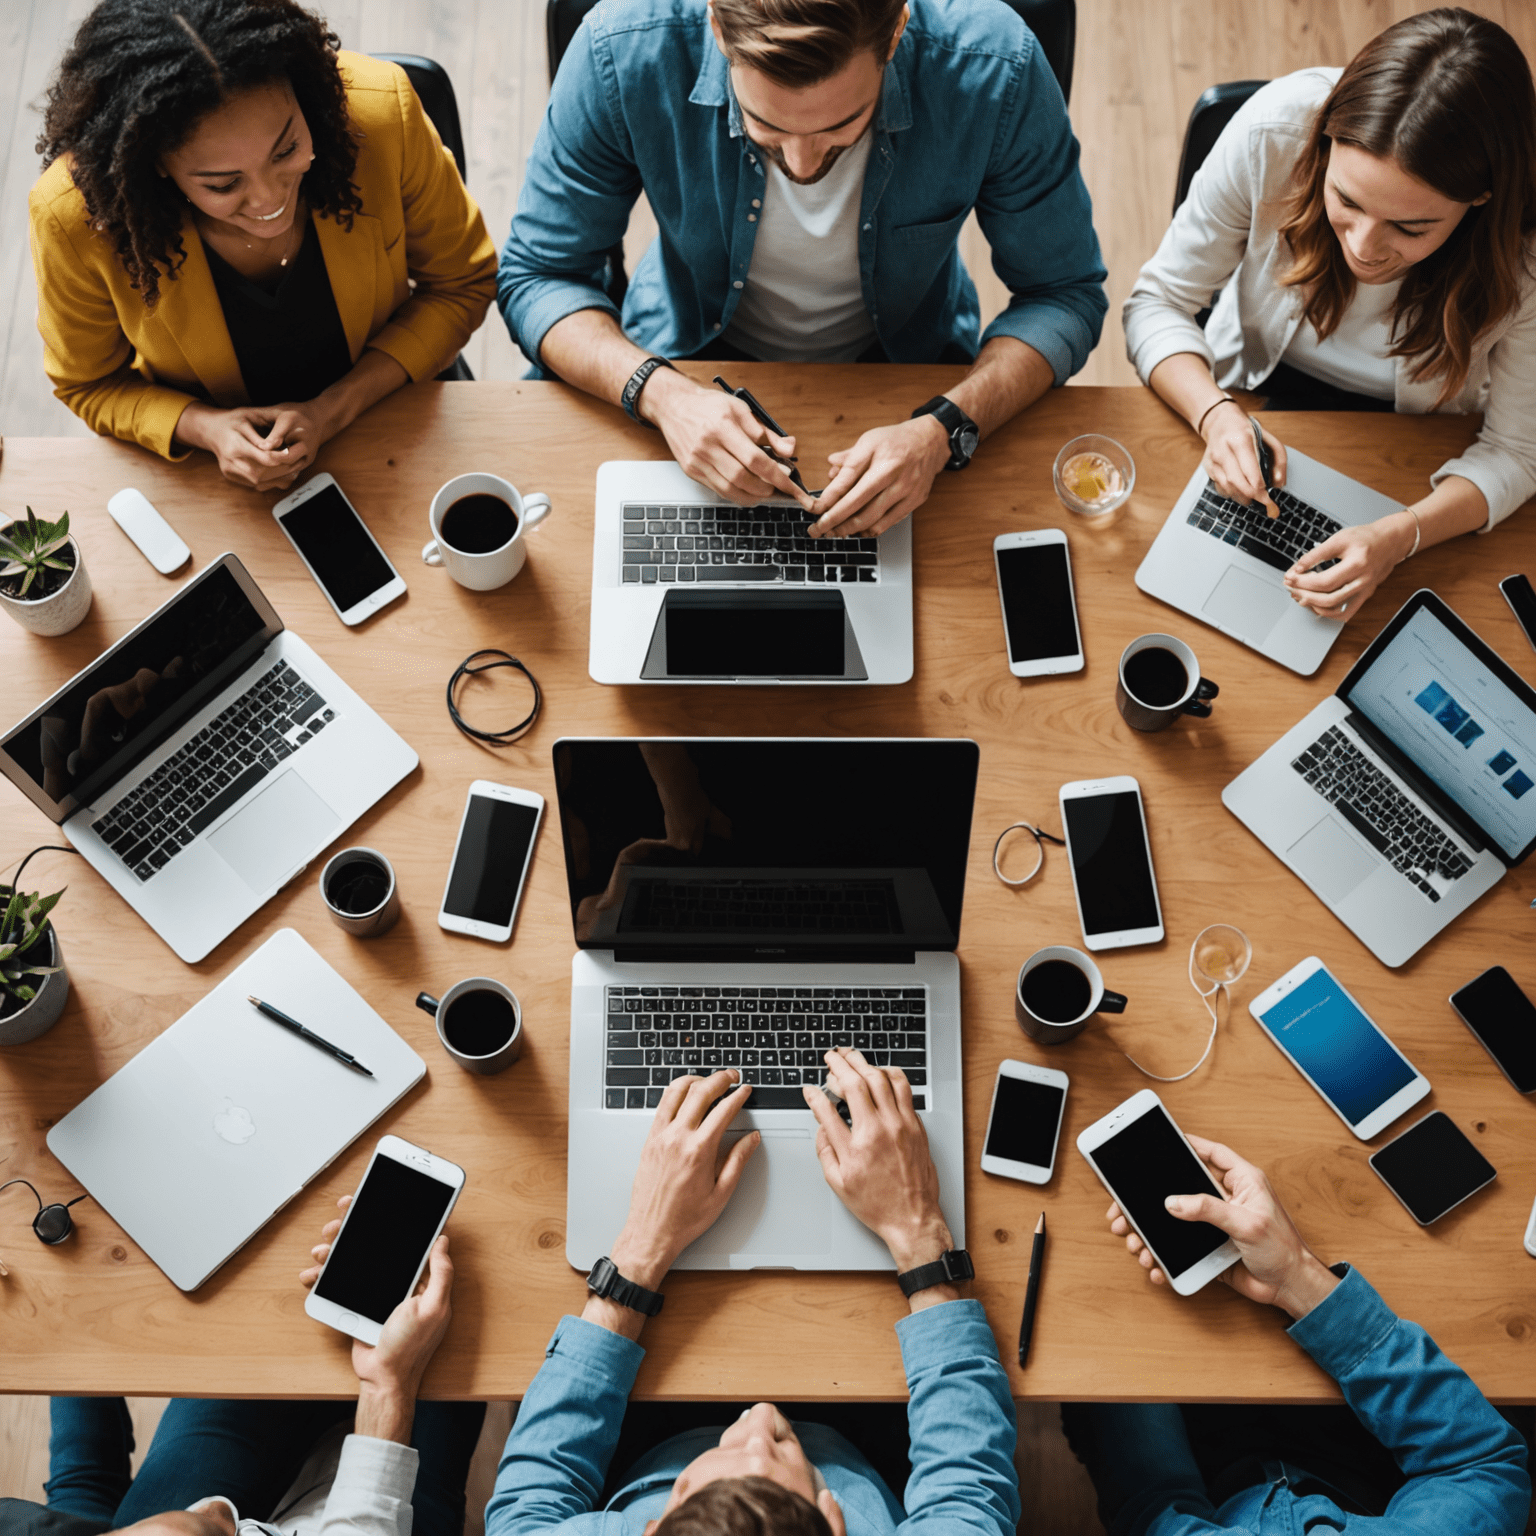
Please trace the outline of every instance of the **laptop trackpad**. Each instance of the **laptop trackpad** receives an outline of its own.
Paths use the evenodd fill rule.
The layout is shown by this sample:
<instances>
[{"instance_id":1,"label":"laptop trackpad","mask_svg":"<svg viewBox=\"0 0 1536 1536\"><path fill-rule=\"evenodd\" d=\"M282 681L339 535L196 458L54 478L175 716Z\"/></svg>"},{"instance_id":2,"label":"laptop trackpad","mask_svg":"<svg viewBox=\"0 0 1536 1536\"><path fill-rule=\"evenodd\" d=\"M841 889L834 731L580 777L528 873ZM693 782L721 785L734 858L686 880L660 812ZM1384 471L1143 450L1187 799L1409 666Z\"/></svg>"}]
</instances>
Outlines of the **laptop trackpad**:
<instances>
[{"instance_id":1,"label":"laptop trackpad","mask_svg":"<svg viewBox=\"0 0 1536 1536\"><path fill-rule=\"evenodd\" d=\"M728 1255L732 1268L789 1263L796 1257L821 1254L830 1249L832 1194L825 1181L810 1129L765 1129L761 1146L749 1161L740 1184L722 1215L690 1248L690 1255Z\"/></svg>"},{"instance_id":2,"label":"laptop trackpad","mask_svg":"<svg viewBox=\"0 0 1536 1536\"><path fill-rule=\"evenodd\" d=\"M207 839L211 845L255 892L264 892L329 841L342 824L339 816L331 810L295 771L285 772Z\"/></svg>"},{"instance_id":3,"label":"laptop trackpad","mask_svg":"<svg viewBox=\"0 0 1536 1536\"><path fill-rule=\"evenodd\" d=\"M1323 819L1286 851L1297 873L1326 901L1336 905L1378 868L1379 860L1365 849L1330 815Z\"/></svg>"},{"instance_id":4,"label":"laptop trackpad","mask_svg":"<svg viewBox=\"0 0 1536 1536\"><path fill-rule=\"evenodd\" d=\"M1202 611L1221 627L1253 644L1262 642L1294 602L1283 590L1233 564L1227 569L1205 602Z\"/></svg>"}]
</instances>

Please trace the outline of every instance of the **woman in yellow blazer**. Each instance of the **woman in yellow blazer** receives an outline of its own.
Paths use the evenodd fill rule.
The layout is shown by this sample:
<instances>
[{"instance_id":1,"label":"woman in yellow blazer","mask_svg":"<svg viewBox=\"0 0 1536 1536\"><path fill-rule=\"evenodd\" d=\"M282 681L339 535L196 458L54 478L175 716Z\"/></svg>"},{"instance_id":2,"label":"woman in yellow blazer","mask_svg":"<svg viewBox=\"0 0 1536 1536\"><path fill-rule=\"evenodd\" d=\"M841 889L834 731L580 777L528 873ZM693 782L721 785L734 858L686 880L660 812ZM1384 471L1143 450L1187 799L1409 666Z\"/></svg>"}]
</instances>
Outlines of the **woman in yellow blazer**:
<instances>
[{"instance_id":1,"label":"woman in yellow blazer","mask_svg":"<svg viewBox=\"0 0 1536 1536\"><path fill-rule=\"evenodd\" d=\"M495 290L495 255L483 219L402 70L340 49L324 22L290 0L102 0L78 32L51 90L41 144L46 168L30 193L31 236L47 371L58 396L92 427L174 458L199 447L214 454L228 479L262 490L288 487L326 441L393 389L447 369L484 315Z\"/></svg>"}]
</instances>

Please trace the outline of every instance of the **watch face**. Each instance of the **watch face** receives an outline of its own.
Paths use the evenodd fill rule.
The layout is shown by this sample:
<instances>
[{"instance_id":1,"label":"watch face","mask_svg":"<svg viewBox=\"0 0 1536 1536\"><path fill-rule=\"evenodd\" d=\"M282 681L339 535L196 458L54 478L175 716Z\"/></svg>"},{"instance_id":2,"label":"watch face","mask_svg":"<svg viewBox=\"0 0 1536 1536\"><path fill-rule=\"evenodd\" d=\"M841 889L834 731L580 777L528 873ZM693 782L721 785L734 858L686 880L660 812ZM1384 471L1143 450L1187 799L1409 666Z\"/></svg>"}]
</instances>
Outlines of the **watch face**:
<instances>
[{"instance_id":1,"label":"watch face","mask_svg":"<svg viewBox=\"0 0 1536 1536\"><path fill-rule=\"evenodd\" d=\"M955 450L969 459L975 452L979 442L979 434L973 426L967 425L958 429L954 438Z\"/></svg>"}]
</instances>

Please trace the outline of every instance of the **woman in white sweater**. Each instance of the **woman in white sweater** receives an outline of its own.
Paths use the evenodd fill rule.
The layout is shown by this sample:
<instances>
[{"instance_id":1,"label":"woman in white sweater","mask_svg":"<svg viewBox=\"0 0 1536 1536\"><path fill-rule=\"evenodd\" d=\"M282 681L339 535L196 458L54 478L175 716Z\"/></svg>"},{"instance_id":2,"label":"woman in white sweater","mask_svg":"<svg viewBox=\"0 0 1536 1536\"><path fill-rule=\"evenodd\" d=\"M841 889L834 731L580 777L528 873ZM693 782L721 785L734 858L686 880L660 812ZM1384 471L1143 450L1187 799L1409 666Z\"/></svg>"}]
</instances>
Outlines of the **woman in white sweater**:
<instances>
[{"instance_id":1,"label":"woman in white sweater","mask_svg":"<svg viewBox=\"0 0 1536 1536\"><path fill-rule=\"evenodd\" d=\"M1141 378L1188 420L1207 444L1203 467L1222 492L1241 499L1268 502L1249 419L1227 390L1255 390L1272 410L1319 409L1485 412L1476 442L1433 474L1429 494L1400 512L1333 536L1284 577L1294 599L1323 615L1350 618L1400 560L1460 533L1489 529L1536 493L1536 90L1523 52L1503 28L1463 10L1445 8L1412 17L1381 32L1345 69L1302 70L1266 85L1244 105L1218 140L1123 308L1128 353ZM1277 485L1285 480L1285 448L1267 431ZM1193 318L1221 292L1204 332ZM1341 562L1322 573L1312 568L1331 557Z\"/></svg>"}]
</instances>

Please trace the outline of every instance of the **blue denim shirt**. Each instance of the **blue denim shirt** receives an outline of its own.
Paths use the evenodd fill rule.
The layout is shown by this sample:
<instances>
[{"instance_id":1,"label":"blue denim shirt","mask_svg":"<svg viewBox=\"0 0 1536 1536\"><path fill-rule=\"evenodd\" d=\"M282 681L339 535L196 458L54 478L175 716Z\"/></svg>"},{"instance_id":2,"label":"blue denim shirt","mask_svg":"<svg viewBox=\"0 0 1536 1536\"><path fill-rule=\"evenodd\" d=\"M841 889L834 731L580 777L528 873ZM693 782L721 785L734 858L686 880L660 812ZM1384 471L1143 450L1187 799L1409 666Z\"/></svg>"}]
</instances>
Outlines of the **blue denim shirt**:
<instances>
[{"instance_id":1,"label":"blue denim shirt","mask_svg":"<svg viewBox=\"0 0 1536 1536\"><path fill-rule=\"evenodd\" d=\"M1337 1381L1351 1410L1396 1460L1407 1480L1380 1518L1350 1514L1321 1493L1297 1493L1291 1485L1305 1476L1302 1470L1275 1462L1268 1480L1241 1491L1215 1511L1204 1497L1150 1493L1141 1512L1123 1511L1116 1525L1127 1536L1216 1536L1216 1532L1272 1536L1353 1532L1360 1536L1515 1536L1524 1531L1532 1497L1525 1442L1460 1368L1447 1358L1422 1327L1397 1317L1358 1271L1353 1269L1316 1309L1290 1327L1289 1334Z\"/></svg>"},{"instance_id":2,"label":"blue denim shirt","mask_svg":"<svg viewBox=\"0 0 1536 1536\"><path fill-rule=\"evenodd\" d=\"M896 1325L910 1392L911 1473L904 1512L864 1458L838 1434L815 1425L796 1426L807 1454L820 1469L843 1512L850 1536L892 1536L896 1530L934 1536L1014 1536L1021 1511L1013 1462L1017 1427L1007 1378L980 1302L965 1300L943 1303L904 1318ZM663 1443L634 1465L628 1482L600 1509L596 1508L643 1351L638 1344L575 1317L565 1317L558 1326L508 1437L486 1516L486 1536L528 1536L558 1528L563 1536L641 1536L647 1520L660 1518L678 1473L696 1456L718 1442L718 1432L690 1432Z\"/></svg>"},{"instance_id":3,"label":"blue denim shirt","mask_svg":"<svg viewBox=\"0 0 1536 1536\"><path fill-rule=\"evenodd\" d=\"M911 19L883 76L861 206L859 260L865 307L891 362L934 363L951 343L973 356L978 347L979 299L956 249L961 227L974 207L1012 301L981 339L1007 334L1028 343L1049 362L1059 386L1082 367L1099 336L1106 305L1103 266L1075 141L1058 86L1032 33L1001 0L911 0ZM535 365L548 328L571 313L596 307L620 316L601 288L604 253L621 240L642 187L660 226L625 295L621 324L631 339L655 354L688 357L729 327L750 267L766 173L763 154L745 133L725 61L709 29L704 0L606 0L589 13L563 59L534 148L499 269L498 304L514 339Z\"/></svg>"}]
</instances>

